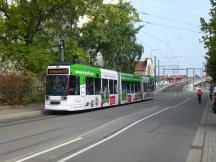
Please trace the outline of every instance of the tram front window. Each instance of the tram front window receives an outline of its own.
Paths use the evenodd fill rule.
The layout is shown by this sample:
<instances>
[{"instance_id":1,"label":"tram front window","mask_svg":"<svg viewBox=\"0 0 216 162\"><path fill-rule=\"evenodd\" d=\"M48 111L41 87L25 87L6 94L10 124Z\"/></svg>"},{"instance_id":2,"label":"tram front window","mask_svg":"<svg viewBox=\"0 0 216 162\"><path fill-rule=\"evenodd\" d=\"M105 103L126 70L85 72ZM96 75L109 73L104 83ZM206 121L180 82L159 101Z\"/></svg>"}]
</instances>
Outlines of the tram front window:
<instances>
[{"instance_id":1,"label":"tram front window","mask_svg":"<svg viewBox=\"0 0 216 162\"><path fill-rule=\"evenodd\" d=\"M47 77L46 90L46 95L59 96L65 96L67 95L67 91L68 87L67 88L69 76L63 75L51 75Z\"/></svg>"}]
</instances>

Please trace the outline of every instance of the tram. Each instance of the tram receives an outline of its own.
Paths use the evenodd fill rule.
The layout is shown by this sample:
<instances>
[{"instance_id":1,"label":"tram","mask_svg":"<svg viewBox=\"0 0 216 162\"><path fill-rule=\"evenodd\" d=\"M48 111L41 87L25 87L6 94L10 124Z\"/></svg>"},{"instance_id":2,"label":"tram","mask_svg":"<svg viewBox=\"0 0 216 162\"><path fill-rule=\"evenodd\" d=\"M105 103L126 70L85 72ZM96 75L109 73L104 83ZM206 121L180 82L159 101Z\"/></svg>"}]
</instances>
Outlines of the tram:
<instances>
[{"instance_id":1,"label":"tram","mask_svg":"<svg viewBox=\"0 0 216 162\"><path fill-rule=\"evenodd\" d=\"M75 111L105 107L117 105L137 102L154 98L154 81L152 77L148 76L144 76L133 74L123 73L91 66L87 64L80 62L62 62L58 63L55 63L48 66L47 75L46 87L45 100L45 109L48 110Z\"/></svg>"}]
</instances>

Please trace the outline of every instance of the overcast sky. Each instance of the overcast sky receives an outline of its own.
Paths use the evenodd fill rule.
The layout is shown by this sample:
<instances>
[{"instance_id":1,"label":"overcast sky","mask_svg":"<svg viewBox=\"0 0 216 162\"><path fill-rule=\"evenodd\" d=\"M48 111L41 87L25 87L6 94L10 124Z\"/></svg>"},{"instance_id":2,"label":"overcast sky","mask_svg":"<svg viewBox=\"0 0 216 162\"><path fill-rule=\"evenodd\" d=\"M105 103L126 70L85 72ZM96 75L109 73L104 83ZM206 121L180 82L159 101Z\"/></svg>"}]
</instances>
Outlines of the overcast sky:
<instances>
[{"instance_id":1,"label":"overcast sky","mask_svg":"<svg viewBox=\"0 0 216 162\"><path fill-rule=\"evenodd\" d=\"M183 68L192 67L199 68L203 67L205 60L203 57L206 51L203 47L203 43L200 43L202 33L200 33L200 17L209 18L208 14L210 9L210 5L209 0L190 0L186 1L182 0L129 0L140 13L141 19L145 22L141 23L146 26L142 29L138 35L138 41L145 47L145 51L142 57L143 59L152 55L157 55L160 60L160 65L179 65ZM148 13L149 15L142 14L142 12ZM167 18L173 20L168 22Z\"/></svg>"}]
</instances>

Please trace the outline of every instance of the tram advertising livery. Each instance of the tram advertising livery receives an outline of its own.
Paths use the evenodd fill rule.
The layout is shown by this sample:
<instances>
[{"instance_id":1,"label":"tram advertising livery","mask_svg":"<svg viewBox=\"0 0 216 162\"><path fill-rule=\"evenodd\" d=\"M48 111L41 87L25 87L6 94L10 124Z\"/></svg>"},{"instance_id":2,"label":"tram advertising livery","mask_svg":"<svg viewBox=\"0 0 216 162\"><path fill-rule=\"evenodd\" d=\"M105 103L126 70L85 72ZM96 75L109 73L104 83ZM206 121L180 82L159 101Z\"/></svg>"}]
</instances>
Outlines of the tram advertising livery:
<instances>
[{"instance_id":1,"label":"tram advertising livery","mask_svg":"<svg viewBox=\"0 0 216 162\"><path fill-rule=\"evenodd\" d=\"M114 71L95 67L79 62L60 62L48 66L46 88L45 105L45 109L50 110L76 111L111 106L116 105L136 102L151 99L153 99L154 95L154 82L152 78L148 76L144 76L133 74L121 73Z\"/></svg>"}]
</instances>

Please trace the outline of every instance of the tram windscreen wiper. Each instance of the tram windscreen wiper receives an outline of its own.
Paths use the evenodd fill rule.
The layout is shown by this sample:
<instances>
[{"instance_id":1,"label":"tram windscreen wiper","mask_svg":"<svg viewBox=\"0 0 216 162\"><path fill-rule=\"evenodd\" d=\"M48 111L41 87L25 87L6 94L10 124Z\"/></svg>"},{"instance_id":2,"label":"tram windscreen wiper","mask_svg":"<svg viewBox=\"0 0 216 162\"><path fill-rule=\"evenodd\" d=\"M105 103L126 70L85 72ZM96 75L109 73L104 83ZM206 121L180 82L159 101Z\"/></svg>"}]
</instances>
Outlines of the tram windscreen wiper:
<instances>
[{"instance_id":1,"label":"tram windscreen wiper","mask_svg":"<svg viewBox=\"0 0 216 162\"><path fill-rule=\"evenodd\" d=\"M68 78L70 78L66 75L49 75L47 78L46 91L46 95L57 96L65 96L67 93L68 85L67 87L68 83Z\"/></svg>"}]
</instances>

